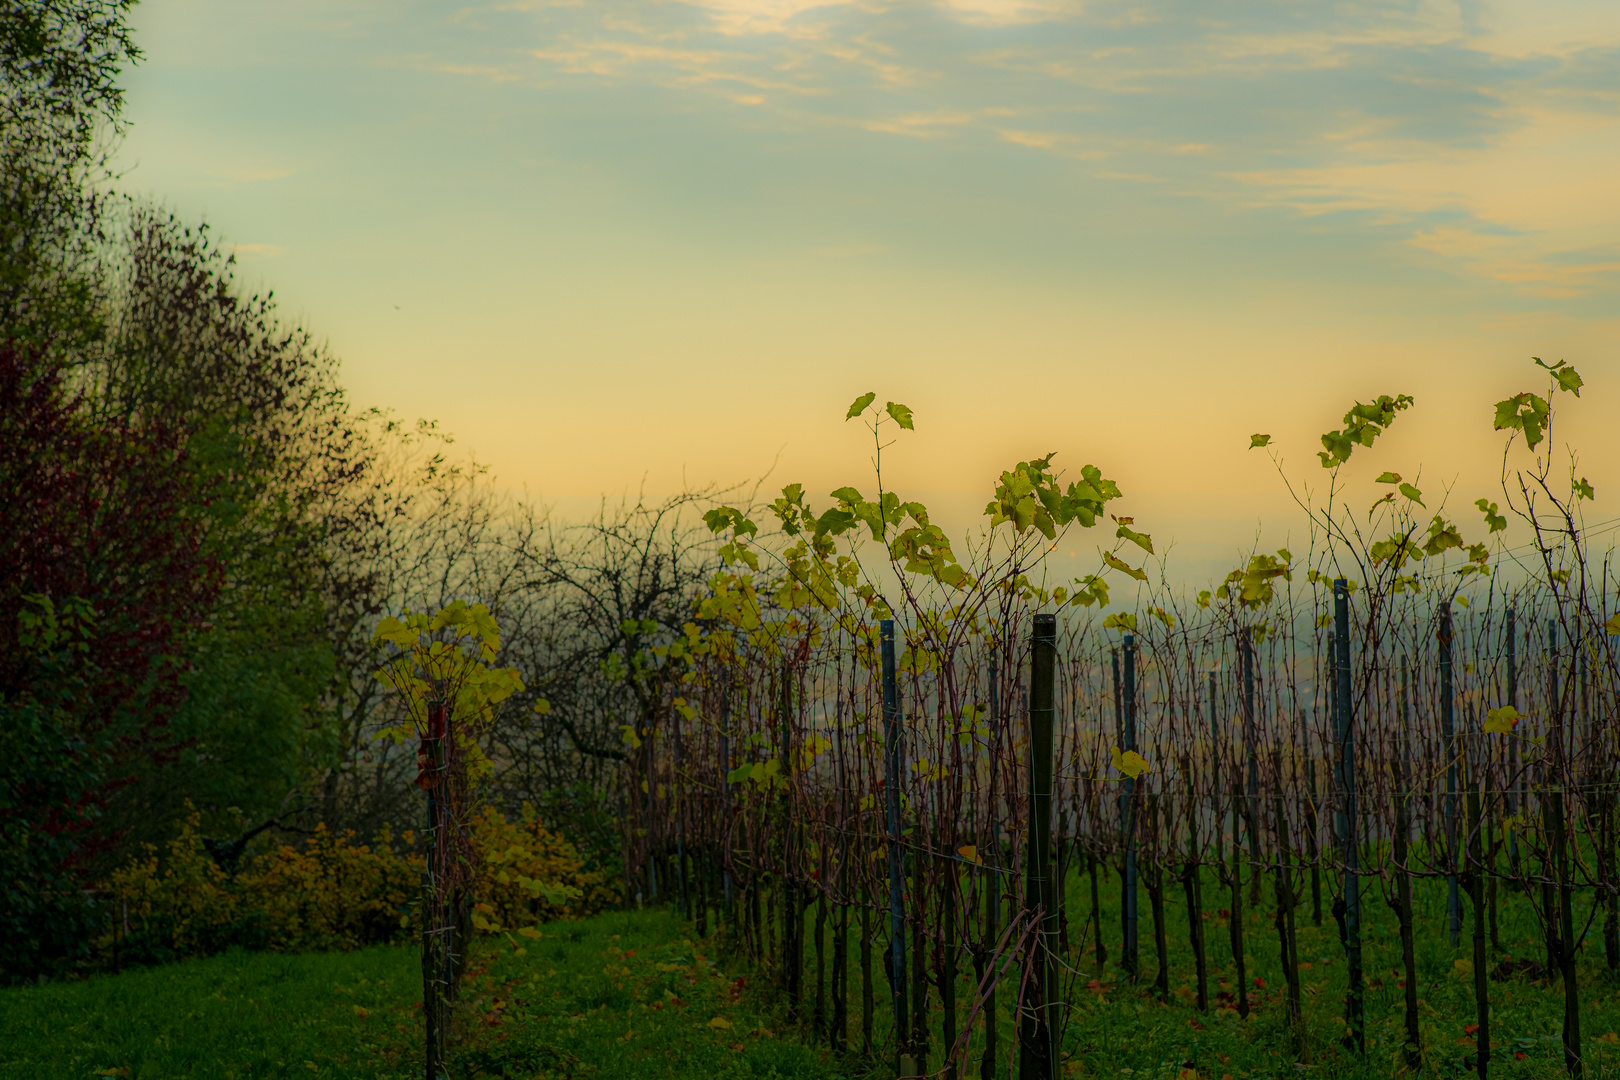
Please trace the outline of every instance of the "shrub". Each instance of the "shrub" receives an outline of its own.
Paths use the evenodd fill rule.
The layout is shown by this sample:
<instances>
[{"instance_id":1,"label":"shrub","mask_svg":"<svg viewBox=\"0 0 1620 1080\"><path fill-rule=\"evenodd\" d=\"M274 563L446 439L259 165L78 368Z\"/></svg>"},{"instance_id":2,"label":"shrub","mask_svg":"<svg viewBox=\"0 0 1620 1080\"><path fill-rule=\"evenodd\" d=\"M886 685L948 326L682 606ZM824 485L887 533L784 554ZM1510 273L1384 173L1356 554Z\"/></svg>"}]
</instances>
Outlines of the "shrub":
<instances>
[{"instance_id":1,"label":"shrub","mask_svg":"<svg viewBox=\"0 0 1620 1080\"><path fill-rule=\"evenodd\" d=\"M236 890L249 916L263 919L264 947L288 951L350 949L393 940L412 930L414 907L421 889L422 858L395 852L386 825L372 846L356 845L353 831L336 834L319 825L301 849L286 844L253 860L248 870L235 879ZM414 838L408 831L402 839L408 847Z\"/></svg>"},{"instance_id":2,"label":"shrub","mask_svg":"<svg viewBox=\"0 0 1620 1080\"><path fill-rule=\"evenodd\" d=\"M476 812L472 824L473 845L483 858L474 886L476 905L473 921L476 928L489 932L561 918L578 918L598 912L619 901L619 890L607 884L604 873L585 870L583 860L570 842L544 828L532 804L524 803L519 821L509 821L491 806Z\"/></svg>"},{"instance_id":3,"label":"shrub","mask_svg":"<svg viewBox=\"0 0 1620 1080\"><path fill-rule=\"evenodd\" d=\"M201 818L194 812L167 846L164 859L148 844L144 855L112 874L105 889L113 904L113 924L97 943L103 957L132 962L153 962L211 953L230 946L287 951L353 948L396 940L410 932L412 905L420 885L421 857L396 852L386 828L372 846L356 844L353 831L336 835L322 826L299 848L284 844L253 859L239 875L229 876L207 852L196 829Z\"/></svg>"},{"instance_id":4,"label":"shrub","mask_svg":"<svg viewBox=\"0 0 1620 1080\"><path fill-rule=\"evenodd\" d=\"M418 933L423 858L412 851L415 835L406 831L399 851L386 827L371 845L359 844L353 831L335 832L322 825L300 845L282 844L249 860L239 874L228 874L207 851L198 832L200 816L193 811L162 853L146 844L143 855L113 873L102 891L113 912L110 924L95 944L103 963L154 963L217 952L229 947L279 951L344 950L408 939ZM532 807L525 804L521 818L510 822L491 806L477 812L471 826L473 844L481 859L473 891L475 927L486 932L593 914L618 901L618 891L605 883L603 873L586 871L573 845L543 827Z\"/></svg>"}]
</instances>

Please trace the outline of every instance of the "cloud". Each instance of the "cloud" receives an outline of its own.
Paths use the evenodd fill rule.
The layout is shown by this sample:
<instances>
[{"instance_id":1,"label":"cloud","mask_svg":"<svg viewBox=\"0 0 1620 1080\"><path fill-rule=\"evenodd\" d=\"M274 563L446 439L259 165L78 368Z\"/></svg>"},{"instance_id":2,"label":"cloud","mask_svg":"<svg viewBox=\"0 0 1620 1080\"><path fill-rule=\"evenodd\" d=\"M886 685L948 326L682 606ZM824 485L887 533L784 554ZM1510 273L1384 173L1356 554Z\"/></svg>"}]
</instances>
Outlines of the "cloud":
<instances>
[{"instance_id":1,"label":"cloud","mask_svg":"<svg viewBox=\"0 0 1620 1080\"><path fill-rule=\"evenodd\" d=\"M592 83L655 86L731 107L745 139L772 128L828 143L840 131L862 131L1000 155L1046 154L1069 163L1107 158L1108 170L1083 173L1095 181L1156 187L1155 199L1201 200L1226 212L1298 215L1317 229L1378 234L1387 249L1539 295L1550 289L1576 293L1613 288L1608 260L1567 261L1568 254L1620 241L1611 180L1620 172L1620 5L1609 0L1477 0L1345 0L1332 6L1249 0L1212 7L1203 0L605 0L572 6L518 1L477 9L462 25L491 20L482 45L432 55L438 71L567 87ZM545 78L533 79L524 65L541 65Z\"/></svg>"},{"instance_id":2,"label":"cloud","mask_svg":"<svg viewBox=\"0 0 1620 1080\"><path fill-rule=\"evenodd\" d=\"M867 120L861 125L869 131L926 138L933 138L950 134L952 129L961 128L974 122L978 118L974 113L946 110L939 110L933 112L902 115L890 118Z\"/></svg>"},{"instance_id":3,"label":"cloud","mask_svg":"<svg viewBox=\"0 0 1620 1080\"><path fill-rule=\"evenodd\" d=\"M1081 4L1072 0L942 0L942 8L966 23L995 27L1043 22L1077 14L1081 11Z\"/></svg>"},{"instance_id":4,"label":"cloud","mask_svg":"<svg viewBox=\"0 0 1620 1080\"><path fill-rule=\"evenodd\" d=\"M730 35L759 34L779 34L791 32L793 22L806 13L849 5L855 0L679 0L706 12L719 32Z\"/></svg>"},{"instance_id":5,"label":"cloud","mask_svg":"<svg viewBox=\"0 0 1620 1080\"><path fill-rule=\"evenodd\" d=\"M1309 216L1362 211L1409 230L1407 244L1458 263L1473 272L1541 296L1573 296L1613 286L1614 245L1620 245L1620 209L1614 198L1613 177L1620 174L1620 116L1528 109L1515 112L1504 130L1474 147L1354 144L1334 164L1233 174L1255 203L1282 205Z\"/></svg>"}]
</instances>

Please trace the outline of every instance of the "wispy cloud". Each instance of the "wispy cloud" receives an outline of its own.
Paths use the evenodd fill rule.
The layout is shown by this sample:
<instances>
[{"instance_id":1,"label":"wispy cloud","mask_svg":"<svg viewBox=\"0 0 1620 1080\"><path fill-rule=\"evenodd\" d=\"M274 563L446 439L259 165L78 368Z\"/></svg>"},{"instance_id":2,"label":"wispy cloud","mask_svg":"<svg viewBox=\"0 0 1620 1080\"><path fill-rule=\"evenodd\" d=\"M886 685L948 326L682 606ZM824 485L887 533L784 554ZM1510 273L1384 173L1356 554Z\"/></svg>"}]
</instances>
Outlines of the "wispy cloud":
<instances>
[{"instance_id":1,"label":"wispy cloud","mask_svg":"<svg viewBox=\"0 0 1620 1080\"><path fill-rule=\"evenodd\" d=\"M1073 162L1108 160L1092 178L1163 188L1162 198L1201 200L1241 211L1301 214L1321 227L1384 231L1397 249L1538 295L1611 288L1609 262L1562 263L1560 254L1618 239L1610 180L1620 169L1620 5L1583 0L1546 0L1544 20L1517 0L1353 0L1329 6L1255 0L1212 8L1201 0L684 0L672 3L603 0L588 4L508 2L463 10L462 23L484 28L433 55L434 70L508 81L649 85L746 106L749 130L856 130L903 139L976 146L982 154L1047 154Z\"/></svg>"}]
</instances>

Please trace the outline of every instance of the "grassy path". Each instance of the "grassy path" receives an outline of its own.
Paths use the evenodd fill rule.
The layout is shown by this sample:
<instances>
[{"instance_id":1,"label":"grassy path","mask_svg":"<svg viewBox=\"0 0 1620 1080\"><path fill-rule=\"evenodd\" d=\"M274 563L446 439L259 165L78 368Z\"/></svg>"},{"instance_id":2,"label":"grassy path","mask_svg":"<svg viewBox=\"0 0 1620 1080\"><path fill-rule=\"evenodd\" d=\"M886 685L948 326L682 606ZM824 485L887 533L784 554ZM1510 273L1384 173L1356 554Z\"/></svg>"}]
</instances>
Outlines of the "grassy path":
<instances>
[{"instance_id":1,"label":"grassy path","mask_svg":"<svg viewBox=\"0 0 1620 1080\"><path fill-rule=\"evenodd\" d=\"M420 968L414 950L390 947L347 954L239 954L69 983L0 991L0 1080L89 1080L95 1076L230 1078L291 1077L403 1078L420 1076ZM463 990L463 1039L456 1051L456 1080L474 1077L546 1078L854 1080L858 1074L781 1030L773 998L699 941L668 911L648 911L545 926L539 939L499 936L476 953ZM1143 981L1132 987L1118 977L1118 940L1110 940L1111 963L1096 972L1077 939L1064 1079L1100 1076L1137 1080L1262 1080L1280 1076L1370 1080L1400 1074L1400 977L1390 914L1376 906L1369 912L1369 1054L1358 1060L1338 1049L1344 964L1331 918L1320 929L1301 918L1300 947L1310 1048L1297 1066L1281 1026L1280 973L1269 912L1252 912L1248 921L1252 1019L1241 1022L1229 1008L1234 989L1221 911L1210 912L1212 1014L1190 1009L1192 972L1184 927L1171 928L1172 999L1159 1004L1146 993L1155 964L1145 943ZM1431 1076L1465 1078L1471 1046L1471 978L1443 931L1443 891L1424 890L1418 960L1423 1024ZM1518 979L1493 984L1493 1016L1499 1042L1491 1076L1509 1080L1552 1080L1564 1076L1558 1034L1561 994L1557 985ZM1620 977L1603 970L1601 945L1589 938L1581 967L1588 1080L1620 1077ZM1540 955L1533 922L1521 904L1503 919L1503 938L1521 959ZM1003 1054L1016 1044L1011 1002L999 1009ZM876 1034L885 1043L891 1027L880 977ZM971 994L969 969L957 991L964 1004ZM1105 926L1118 927L1110 907Z\"/></svg>"},{"instance_id":2,"label":"grassy path","mask_svg":"<svg viewBox=\"0 0 1620 1080\"><path fill-rule=\"evenodd\" d=\"M273 1077L395 1078L420 1076L420 960L408 948L381 948L346 954L284 955L237 953L155 969L0 992L0 1078L87 1080L95 1076L224 1078ZM540 939L501 939L475 956L464 991L467 1035L457 1053L457 1076L663 1078L832 1078L842 1075L820 1052L774 1034L749 987L703 952L676 918L664 912L608 915L544 928Z\"/></svg>"}]
</instances>

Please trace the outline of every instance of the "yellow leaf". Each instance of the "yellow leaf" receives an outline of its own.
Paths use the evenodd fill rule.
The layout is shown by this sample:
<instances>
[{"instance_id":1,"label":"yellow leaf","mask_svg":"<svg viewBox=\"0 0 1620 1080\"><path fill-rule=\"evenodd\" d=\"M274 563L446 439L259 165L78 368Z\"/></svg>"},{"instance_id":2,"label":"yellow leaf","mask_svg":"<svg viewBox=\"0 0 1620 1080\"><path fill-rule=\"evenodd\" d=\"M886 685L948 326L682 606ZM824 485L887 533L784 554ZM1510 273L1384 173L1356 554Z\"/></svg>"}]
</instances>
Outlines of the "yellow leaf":
<instances>
[{"instance_id":1,"label":"yellow leaf","mask_svg":"<svg viewBox=\"0 0 1620 1080\"><path fill-rule=\"evenodd\" d=\"M1523 716L1512 705L1488 710L1486 719L1483 725L1483 730L1488 733L1510 734Z\"/></svg>"},{"instance_id":2,"label":"yellow leaf","mask_svg":"<svg viewBox=\"0 0 1620 1080\"><path fill-rule=\"evenodd\" d=\"M965 859L978 865L982 865L982 861L979 857L975 846L971 845L959 847L958 854Z\"/></svg>"},{"instance_id":3,"label":"yellow leaf","mask_svg":"<svg viewBox=\"0 0 1620 1080\"><path fill-rule=\"evenodd\" d=\"M523 936L533 939L537 939L542 937L542 933L535 927L524 927L518 929L518 933Z\"/></svg>"},{"instance_id":4,"label":"yellow leaf","mask_svg":"<svg viewBox=\"0 0 1620 1080\"><path fill-rule=\"evenodd\" d=\"M1113 766L1117 771L1134 780L1150 770L1149 763L1135 750L1122 752L1119 747L1112 747L1112 760Z\"/></svg>"},{"instance_id":5,"label":"yellow leaf","mask_svg":"<svg viewBox=\"0 0 1620 1080\"><path fill-rule=\"evenodd\" d=\"M1103 560L1106 565L1127 574L1131 577L1143 582L1148 580L1147 574L1143 570L1132 567L1111 553L1103 552Z\"/></svg>"},{"instance_id":6,"label":"yellow leaf","mask_svg":"<svg viewBox=\"0 0 1620 1080\"><path fill-rule=\"evenodd\" d=\"M716 1016L709 1021L707 1026L719 1030L725 1030L732 1028L732 1023L723 1017Z\"/></svg>"},{"instance_id":7,"label":"yellow leaf","mask_svg":"<svg viewBox=\"0 0 1620 1080\"><path fill-rule=\"evenodd\" d=\"M1607 634L1611 636L1620 635L1620 611L1608 619L1605 624L1605 630Z\"/></svg>"},{"instance_id":8,"label":"yellow leaf","mask_svg":"<svg viewBox=\"0 0 1620 1080\"><path fill-rule=\"evenodd\" d=\"M1120 629L1134 632L1137 628L1137 622L1133 613L1116 612L1106 617L1103 624L1103 629Z\"/></svg>"},{"instance_id":9,"label":"yellow leaf","mask_svg":"<svg viewBox=\"0 0 1620 1080\"><path fill-rule=\"evenodd\" d=\"M1472 974L1474 970L1474 966L1471 960L1465 959L1458 959L1454 961L1454 969L1458 974L1468 975Z\"/></svg>"},{"instance_id":10,"label":"yellow leaf","mask_svg":"<svg viewBox=\"0 0 1620 1080\"><path fill-rule=\"evenodd\" d=\"M1262 448L1267 446L1271 439L1270 434L1252 434L1249 448Z\"/></svg>"}]
</instances>

